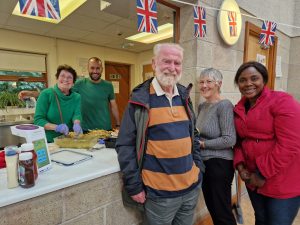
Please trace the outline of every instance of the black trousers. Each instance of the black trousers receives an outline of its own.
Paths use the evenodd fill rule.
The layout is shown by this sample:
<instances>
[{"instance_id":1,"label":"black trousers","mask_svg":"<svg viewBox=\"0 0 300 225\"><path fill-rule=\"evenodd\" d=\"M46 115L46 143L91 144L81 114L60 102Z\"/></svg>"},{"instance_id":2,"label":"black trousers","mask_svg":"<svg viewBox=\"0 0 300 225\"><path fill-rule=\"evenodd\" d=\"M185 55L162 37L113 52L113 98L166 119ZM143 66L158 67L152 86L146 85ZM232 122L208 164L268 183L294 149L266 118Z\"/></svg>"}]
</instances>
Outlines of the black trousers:
<instances>
[{"instance_id":1,"label":"black trousers","mask_svg":"<svg viewBox=\"0 0 300 225\"><path fill-rule=\"evenodd\" d=\"M204 161L206 168L203 180L202 188L206 205L211 216L213 221L214 225L237 225L232 211L231 198L231 188L234 175L233 160L229 160L214 158Z\"/></svg>"}]
</instances>

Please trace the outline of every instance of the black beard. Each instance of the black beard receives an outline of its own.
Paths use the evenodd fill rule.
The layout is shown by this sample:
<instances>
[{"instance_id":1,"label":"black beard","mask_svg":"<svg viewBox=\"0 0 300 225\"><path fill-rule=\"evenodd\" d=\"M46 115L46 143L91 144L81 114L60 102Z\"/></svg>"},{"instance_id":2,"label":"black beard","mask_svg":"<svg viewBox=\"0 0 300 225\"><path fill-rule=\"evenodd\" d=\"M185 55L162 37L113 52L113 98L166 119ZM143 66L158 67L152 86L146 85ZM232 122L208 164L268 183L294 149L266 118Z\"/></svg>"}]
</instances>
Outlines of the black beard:
<instances>
[{"instance_id":1,"label":"black beard","mask_svg":"<svg viewBox=\"0 0 300 225\"><path fill-rule=\"evenodd\" d=\"M94 78L90 73L89 77L90 75L91 80L95 81L99 81L101 78L101 73L98 78Z\"/></svg>"}]
</instances>

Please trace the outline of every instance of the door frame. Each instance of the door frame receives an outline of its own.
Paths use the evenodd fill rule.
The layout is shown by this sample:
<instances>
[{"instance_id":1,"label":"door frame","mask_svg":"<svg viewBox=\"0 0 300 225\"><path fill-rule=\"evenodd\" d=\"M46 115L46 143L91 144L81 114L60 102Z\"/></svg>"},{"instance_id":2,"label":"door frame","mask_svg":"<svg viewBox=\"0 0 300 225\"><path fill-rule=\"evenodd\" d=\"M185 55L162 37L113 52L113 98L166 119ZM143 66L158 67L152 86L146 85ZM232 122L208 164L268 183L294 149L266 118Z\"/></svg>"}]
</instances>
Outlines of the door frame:
<instances>
[{"instance_id":1,"label":"door frame","mask_svg":"<svg viewBox=\"0 0 300 225\"><path fill-rule=\"evenodd\" d=\"M267 56L273 59L272 61L270 60L268 61L268 65L266 66L269 74L268 87L273 90L274 88L276 76L275 72L276 66L277 46L278 41L278 37L276 35L272 46L270 46L269 51L269 55ZM244 53L243 62L246 62L250 60L247 58L249 50L249 35L254 36L258 38L258 41L261 32L261 28L248 21L246 21L245 35L244 46Z\"/></svg>"}]
</instances>

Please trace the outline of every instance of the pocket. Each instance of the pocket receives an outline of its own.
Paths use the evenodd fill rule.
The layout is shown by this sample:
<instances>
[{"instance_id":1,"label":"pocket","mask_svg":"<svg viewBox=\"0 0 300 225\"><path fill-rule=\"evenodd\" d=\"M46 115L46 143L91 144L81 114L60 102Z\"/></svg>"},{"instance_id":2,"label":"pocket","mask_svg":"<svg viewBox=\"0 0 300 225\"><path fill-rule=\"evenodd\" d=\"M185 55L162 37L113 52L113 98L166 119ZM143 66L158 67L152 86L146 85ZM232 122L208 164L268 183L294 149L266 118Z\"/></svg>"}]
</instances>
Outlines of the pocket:
<instances>
[{"instance_id":1,"label":"pocket","mask_svg":"<svg viewBox=\"0 0 300 225\"><path fill-rule=\"evenodd\" d=\"M124 206L134 208L138 210L143 212L144 210L144 204L139 203L133 200L128 194L124 187L122 189L122 198L123 204Z\"/></svg>"}]
</instances>

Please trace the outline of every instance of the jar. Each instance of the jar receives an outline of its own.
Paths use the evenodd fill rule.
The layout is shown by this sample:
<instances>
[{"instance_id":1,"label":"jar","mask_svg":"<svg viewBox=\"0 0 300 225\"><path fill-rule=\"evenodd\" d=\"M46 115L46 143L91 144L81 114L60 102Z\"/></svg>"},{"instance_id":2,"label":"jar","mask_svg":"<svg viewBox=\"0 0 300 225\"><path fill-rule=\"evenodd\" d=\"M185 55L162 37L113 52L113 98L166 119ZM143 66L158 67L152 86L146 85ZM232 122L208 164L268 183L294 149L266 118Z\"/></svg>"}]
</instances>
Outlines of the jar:
<instances>
[{"instance_id":1,"label":"jar","mask_svg":"<svg viewBox=\"0 0 300 225\"><path fill-rule=\"evenodd\" d=\"M34 152L34 147L33 143L25 143L21 145L21 152L31 152L33 156L33 160L34 172L34 176L35 180L37 179L38 175L38 170L37 159L37 155L35 151Z\"/></svg>"},{"instance_id":2,"label":"jar","mask_svg":"<svg viewBox=\"0 0 300 225\"><path fill-rule=\"evenodd\" d=\"M21 187L25 188L29 188L35 185L34 172L33 158L33 154L30 152L19 153L19 183Z\"/></svg>"}]
</instances>

